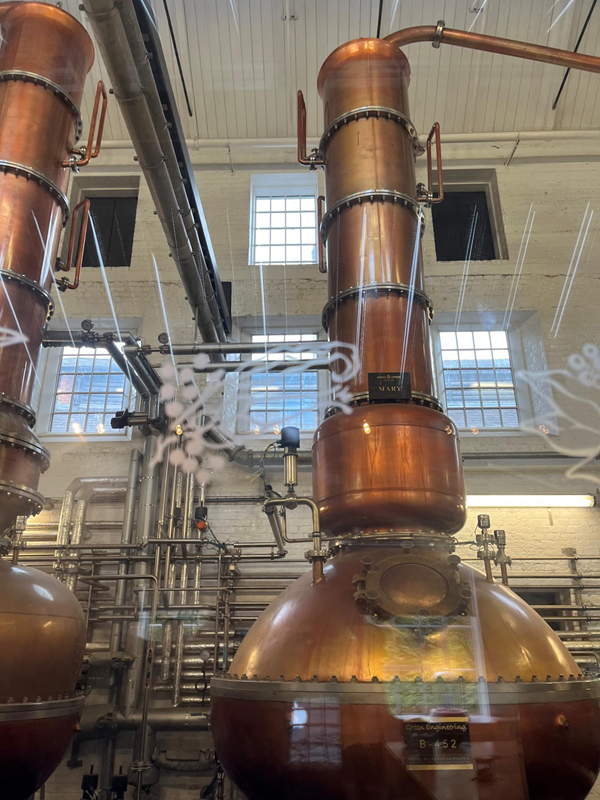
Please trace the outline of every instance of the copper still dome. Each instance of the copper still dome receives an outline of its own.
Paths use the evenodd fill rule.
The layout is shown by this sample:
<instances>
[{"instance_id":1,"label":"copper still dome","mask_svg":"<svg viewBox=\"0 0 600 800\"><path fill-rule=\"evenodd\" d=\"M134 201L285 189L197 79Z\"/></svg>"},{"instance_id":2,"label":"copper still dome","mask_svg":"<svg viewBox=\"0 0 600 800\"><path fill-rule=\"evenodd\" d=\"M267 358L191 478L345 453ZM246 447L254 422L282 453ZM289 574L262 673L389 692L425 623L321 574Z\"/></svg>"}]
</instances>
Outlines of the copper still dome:
<instances>
[{"instance_id":1,"label":"copper still dome","mask_svg":"<svg viewBox=\"0 0 600 800\"><path fill-rule=\"evenodd\" d=\"M312 585L308 574L285 591L254 624L233 660L228 677L214 679L212 727L217 751L232 779L249 800L350 800L470 800L509 797L513 800L579 800L589 793L597 775L600 740L598 690L593 682L581 681L578 667L558 637L534 610L504 585L491 583L441 546L394 547L355 543L345 547L326 565L323 583ZM412 720L469 719L470 755L453 762L411 763L421 755L405 732ZM367 610L355 597L357 578L368 566L366 593L379 586L380 595Z\"/></svg>"},{"instance_id":2,"label":"copper still dome","mask_svg":"<svg viewBox=\"0 0 600 800\"><path fill-rule=\"evenodd\" d=\"M21 800L30 796L43 784L57 766L75 731L83 701L75 692L85 648L85 622L80 604L72 592L54 578L38 570L24 567L0 559L0 721L0 772L3 790L11 800Z\"/></svg>"}]
</instances>

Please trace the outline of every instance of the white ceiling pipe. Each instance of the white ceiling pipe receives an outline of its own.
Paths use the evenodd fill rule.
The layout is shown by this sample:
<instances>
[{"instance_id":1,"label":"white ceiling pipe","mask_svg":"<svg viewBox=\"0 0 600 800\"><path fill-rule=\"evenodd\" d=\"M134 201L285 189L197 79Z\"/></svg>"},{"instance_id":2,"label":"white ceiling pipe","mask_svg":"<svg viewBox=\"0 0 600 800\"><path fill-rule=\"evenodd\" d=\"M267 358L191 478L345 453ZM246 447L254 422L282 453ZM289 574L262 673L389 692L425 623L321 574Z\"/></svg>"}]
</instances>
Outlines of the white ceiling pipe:
<instances>
[{"instance_id":1,"label":"white ceiling pipe","mask_svg":"<svg viewBox=\"0 0 600 800\"><path fill-rule=\"evenodd\" d=\"M577 140L598 140L599 130L580 130L572 131L562 130L552 131L545 131L457 133L442 133L442 140L444 144L476 143L494 143L522 141L554 141ZM250 138L246 139L186 139L186 145L193 150L197 150L205 148L215 148L240 147L262 149L297 149L297 141L291 138L265 139ZM126 149L132 146L130 140L103 140L103 148L112 149ZM311 147L319 145L319 138L309 138L306 143ZM427 137L421 137L424 145Z\"/></svg>"}]
</instances>

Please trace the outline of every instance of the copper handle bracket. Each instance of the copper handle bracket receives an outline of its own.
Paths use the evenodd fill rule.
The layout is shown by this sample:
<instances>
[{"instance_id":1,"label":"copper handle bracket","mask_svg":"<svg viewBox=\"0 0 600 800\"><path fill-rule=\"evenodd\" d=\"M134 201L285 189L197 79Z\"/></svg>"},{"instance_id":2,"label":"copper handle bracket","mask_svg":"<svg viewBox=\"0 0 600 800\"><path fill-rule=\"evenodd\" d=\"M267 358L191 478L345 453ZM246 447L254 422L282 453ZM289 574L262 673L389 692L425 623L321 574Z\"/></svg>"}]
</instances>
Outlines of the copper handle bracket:
<instances>
[{"instance_id":1,"label":"copper handle bracket","mask_svg":"<svg viewBox=\"0 0 600 800\"><path fill-rule=\"evenodd\" d=\"M424 202L427 207L442 202L444 198L443 173L441 149L440 128L439 123L435 122L432 127L427 139L426 145L427 159L427 186L419 182L417 188L417 196L419 201ZM437 172L438 194L434 195L433 185L432 143L434 139L436 147L436 162Z\"/></svg>"},{"instance_id":2,"label":"copper handle bracket","mask_svg":"<svg viewBox=\"0 0 600 800\"><path fill-rule=\"evenodd\" d=\"M70 272L73 262L75 265L75 277L73 282L71 283L68 278L64 277L56 281L57 288L64 293L68 289L73 290L77 289L79 284L89 218L90 200L86 198L73 208L72 214L71 227L67 256L65 265L58 261L58 271ZM76 253L74 255L75 245L75 236L79 209L82 209L81 216L81 223L80 227Z\"/></svg>"},{"instance_id":3,"label":"copper handle bracket","mask_svg":"<svg viewBox=\"0 0 600 800\"><path fill-rule=\"evenodd\" d=\"M63 166L71 168L74 172L78 172L80 168L86 166L92 158L97 158L100 152L108 102L108 98L104 82L99 80L97 86L94 104L91 119L87 145L81 148L70 150L71 155L67 161L63 161ZM98 113L100 109L100 116L98 121ZM96 141L94 146L94 137ZM102 101L101 110L100 103Z\"/></svg>"},{"instance_id":4,"label":"copper handle bracket","mask_svg":"<svg viewBox=\"0 0 600 800\"><path fill-rule=\"evenodd\" d=\"M311 170L315 170L319 166L324 166L324 156L318 148L312 148L310 155L307 155L306 115L306 107L302 91L298 89L297 96L297 159L300 164L309 166Z\"/></svg>"},{"instance_id":5,"label":"copper handle bracket","mask_svg":"<svg viewBox=\"0 0 600 800\"><path fill-rule=\"evenodd\" d=\"M327 265L325 255L325 247L323 239L321 235L321 229L323 218L323 213L325 198L322 194L317 197L317 222L318 256L318 260L319 272L324 274L327 273Z\"/></svg>"}]
</instances>

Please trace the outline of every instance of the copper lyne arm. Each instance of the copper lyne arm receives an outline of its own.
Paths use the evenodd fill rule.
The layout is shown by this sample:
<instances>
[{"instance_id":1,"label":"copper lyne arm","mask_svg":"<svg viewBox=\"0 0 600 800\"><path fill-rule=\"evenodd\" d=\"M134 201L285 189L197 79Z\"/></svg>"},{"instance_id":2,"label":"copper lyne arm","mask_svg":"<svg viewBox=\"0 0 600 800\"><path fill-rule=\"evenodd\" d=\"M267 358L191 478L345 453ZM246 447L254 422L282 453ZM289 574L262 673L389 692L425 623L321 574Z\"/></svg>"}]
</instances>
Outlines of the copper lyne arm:
<instances>
[{"instance_id":1,"label":"copper lyne arm","mask_svg":"<svg viewBox=\"0 0 600 800\"><path fill-rule=\"evenodd\" d=\"M401 30L386 36L385 40L400 47L413 43L431 41L435 47L445 44L553 64L564 67L592 72L600 72L600 58L535 44L446 28L443 21L439 21L437 26L418 26Z\"/></svg>"}]
</instances>

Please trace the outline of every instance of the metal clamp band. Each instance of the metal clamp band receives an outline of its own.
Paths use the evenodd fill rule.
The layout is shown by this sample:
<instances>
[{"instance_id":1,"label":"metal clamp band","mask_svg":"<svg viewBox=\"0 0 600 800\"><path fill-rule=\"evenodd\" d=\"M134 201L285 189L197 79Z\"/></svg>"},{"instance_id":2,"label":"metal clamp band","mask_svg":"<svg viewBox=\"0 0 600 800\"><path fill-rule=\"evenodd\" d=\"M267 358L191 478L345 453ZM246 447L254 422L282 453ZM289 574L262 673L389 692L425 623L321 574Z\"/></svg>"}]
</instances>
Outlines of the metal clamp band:
<instances>
[{"instance_id":1,"label":"metal clamp band","mask_svg":"<svg viewBox=\"0 0 600 800\"><path fill-rule=\"evenodd\" d=\"M40 284L26 276L15 272L11 270L0 269L0 281L4 281L15 282L22 285L29 291L37 295L38 299L41 299L42 303L46 305L47 321L52 317L54 310L54 305L52 297Z\"/></svg>"},{"instance_id":2,"label":"metal clamp band","mask_svg":"<svg viewBox=\"0 0 600 800\"><path fill-rule=\"evenodd\" d=\"M343 210L367 201L372 203L376 201L398 203L410 209L421 222L421 237L425 228L425 221L422 209L418 202L413 198L403 193L394 190L380 189L373 189L352 194L345 197L328 210L323 219L321 226L321 236L324 243L326 243L329 228L335 215L339 215Z\"/></svg>"},{"instance_id":3,"label":"metal clamp band","mask_svg":"<svg viewBox=\"0 0 600 800\"><path fill-rule=\"evenodd\" d=\"M48 191L57 201L63 212L63 227L65 226L69 216L69 206L68 199L55 183L46 176L33 168L18 163L5 160L0 160L0 171L13 174L18 177L23 176L28 180L32 180L36 181Z\"/></svg>"},{"instance_id":4,"label":"metal clamp band","mask_svg":"<svg viewBox=\"0 0 600 800\"><path fill-rule=\"evenodd\" d=\"M360 119L367 119L371 117L381 119L387 119L399 124L405 128L411 138L413 149L416 155L420 155L424 152L424 148L420 145L417 131L411 120L403 113L395 109L384 106L373 105L360 107L347 112L334 120L326 129L321 138L318 150L324 154L331 137L341 126Z\"/></svg>"},{"instance_id":5,"label":"metal clamp band","mask_svg":"<svg viewBox=\"0 0 600 800\"><path fill-rule=\"evenodd\" d=\"M403 401L397 400L393 402L408 402L417 405L426 406L435 410L443 413L443 408L439 401L434 397L425 393L416 391L412 391L410 400ZM354 394L349 401L344 401L351 406L357 406L362 404L371 402L369 396L368 392L363 392ZM339 406L331 405L326 408L324 415L325 419L339 412ZM390 402L388 399L380 402Z\"/></svg>"},{"instance_id":6,"label":"metal clamp band","mask_svg":"<svg viewBox=\"0 0 600 800\"><path fill-rule=\"evenodd\" d=\"M40 444L7 434L0 432L0 445L5 445L14 448L22 450L40 458L44 465L43 470L47 469L50 463L50 452Z\"/></svg>"},{"instance_id":7,"label":"metal clamp band","mask_svg":"<svg viewBox=\"0 0 600 800\"><path fill-rule=\"evenodd\" d=\"M0 406L7 406L10 408L15 410L24 417L30 426L33 427L36 421L36 415L33 409L28 405L19 401L3 392L0 392Z\"/></svg>"},{"instance_id":8,"label":"metal clamp band","mask_svg":"<svg viewBox=\"0 0 600 800\"><path fill-rule=\"evenodd\" d=\"M311 699L335 696L335 703L343 705L385 705L392 714L397 704L399 713L438 707L459 708L476 713L482 704L513 706L532 703L552 703L582 700L597 700L600 695L600 681L571 677L567 680L538 681L524 682L515 675L515 681L486 682L482 677L476 682L463 680L427 682L423 681L379 680L376 675L370 682L352 680L345 682L334 676L328 681L311 680L305 681L298 680L281 681L227 675L211 679L211 697L218 697L277 702L298 702L310 704Z\"/></svg>"},{"instance_id":9,"label":"metal clamp band","mask_svg":"<svg viewBox=\"0 0 600 800\"><path fill-rule=\"evenodd\" d=\"M77 106L72 98L65 89L48 78L39 74L21 70L6 70L0 72L0 82L13 81L21 81L31 83L51 91L61 99L69 109L75 119L76 126L75 139L76 143L79 139L83 129L81 115Z\"/></svg>"},{"instance_id":10,"label":"metal clamp band","mask_svg":"<svg viewBox=\"0 0 600 800\"><path fill-rule=\"evenodd\" d=\"M0 493L4 493L8 495L15 495L24 498L28 503L32 504L36 507L32 513L36 514L42 511L44 500L43 495L26 486L15 484L9 481L0 480Z\"/></svg>"},{"instance_id":11,"label":"metal clamp band","mask_svg":"<svg viewBox=\"0 0 600 800\"><path fill-rule=\"evenodd\" d=\"M441 45L441 41L442 37L445 27L445 20L438 20L437 25L433 40L432 41L432 48L439 49Z\"/></svg>"},{"instance_id":12,"label":"metal clamp band","mask_svg":"<svg viewBox=\"0 0 600 800\"><path fill-rule=\"evenodd\" d=\"M0 723L18 720L43 719L75 715L79 715L82 709L84 700L84 696L76 696L76 697L57 700L15 703L11 702L0 705Z\"/></svg>"},{"instance_id":13,"label":"metal clamp band","mask_svg":"<svg viewBox=\"0 0 600 800\"><path fill-rule=\"evenodd\" d=\"M329 317L332 310L345 300L366 294L379 292L396 293L402 296L412 297L413 300L421 303L426 307L430 321L433 319L434 311L431 299L423 292L405 284L391 283L373 283L371 284L366 284L360 287L352 287L339 293L339 294L327 303L322 312L322 324L325 331L328 331Z\"/></svg>"}]
</instances>

